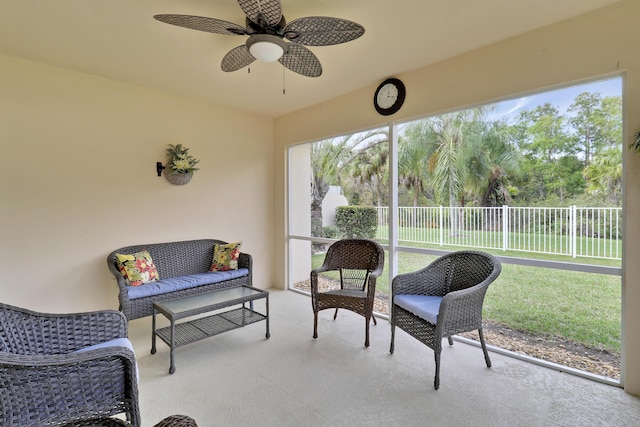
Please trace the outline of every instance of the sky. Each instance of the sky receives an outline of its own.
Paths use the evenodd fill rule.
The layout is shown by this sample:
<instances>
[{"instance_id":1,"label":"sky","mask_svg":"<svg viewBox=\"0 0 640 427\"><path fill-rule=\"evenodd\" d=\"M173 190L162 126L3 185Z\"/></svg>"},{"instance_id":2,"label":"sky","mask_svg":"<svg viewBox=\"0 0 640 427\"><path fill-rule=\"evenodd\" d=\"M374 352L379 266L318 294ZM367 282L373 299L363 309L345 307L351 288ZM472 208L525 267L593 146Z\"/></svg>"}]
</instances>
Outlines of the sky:
<instances>
[{"instance_id":1,"label":"sky","mask_svg":"<svg viewBox=\"0 0 640 427\"><path fill-rule=\"evenodd\" d=\"M586 92L595 93L599 93L602 98L610 96L622 96L622 77L618 77L611 78L594 81L586 83L569 86L558 89L541 92L526 96L511 99L492 104L488 104L488 106L494 105L495 109L487 114L487 119L492 121L502 119L509 121L517 119L522 111L528 110L532 110L539 106L549 103L556 107L561 115L565 113L579 94ZM398 128L400 135L404 128L411 122L400 123ZM355 134L358 135L365 134L366 132Z\"/></svg>"},{"instance_id":2,"label":"sky","mask_svg":"<svg viewBox=\"0 0 640 427\"><path fill-rule=\"evenodd\" d=\"M603 98L609 96L622 96L622 77L616 77L583 84L570 86L555 90L538 93L531 95L504 101L495 104L497 109L488 115L491 120L502 118L509 120L518 117L521 111L530 110L534 109L539 106L549 103L555 106L561 114L565 112L574 101L575 97L584 92L599 93Z\"/></svg>"}]
</instances>

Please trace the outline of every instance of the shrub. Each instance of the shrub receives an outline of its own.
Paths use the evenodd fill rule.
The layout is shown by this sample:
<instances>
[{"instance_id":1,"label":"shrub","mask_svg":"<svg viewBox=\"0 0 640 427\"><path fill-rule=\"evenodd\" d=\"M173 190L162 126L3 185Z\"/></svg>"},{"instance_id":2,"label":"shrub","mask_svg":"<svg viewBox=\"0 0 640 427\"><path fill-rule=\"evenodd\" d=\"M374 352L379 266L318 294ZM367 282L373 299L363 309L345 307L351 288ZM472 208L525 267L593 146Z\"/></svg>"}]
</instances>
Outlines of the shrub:
<instances>
[{"instance_id":1,"label":"shrub","mask_svg":"<svg viewBox=\"0 0 640 427\"><path fill-rule=\"evenodd\" d=\"M377 230L377 211L374 207L358 206L341 206L336 208L336 225L340 233L343 238L374 238Z\"/></svg>"},{"instance_id":2,"label":"shrub","mask_svg":"<svg viewBox=\"0 0 640 427\"><path fill-rule=\"evenodd\" d=\"M336 236L338 235L338 231L337 227L333 226L326 226L324 227L323 228L323 237L332 239L337 237Z\"/></svg>"}]
</instances>

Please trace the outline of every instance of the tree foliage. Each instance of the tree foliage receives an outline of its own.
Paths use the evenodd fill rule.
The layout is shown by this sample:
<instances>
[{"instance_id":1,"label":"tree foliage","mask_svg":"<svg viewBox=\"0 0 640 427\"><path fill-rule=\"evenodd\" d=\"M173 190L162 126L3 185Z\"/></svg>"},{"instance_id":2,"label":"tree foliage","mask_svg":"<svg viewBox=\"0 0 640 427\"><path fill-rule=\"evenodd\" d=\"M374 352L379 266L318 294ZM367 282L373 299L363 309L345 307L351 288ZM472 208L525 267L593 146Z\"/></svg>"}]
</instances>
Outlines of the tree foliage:
<instances>
[{"instance_id":1,"label":"tree foliage","mask_svg":"<svg viewBox=\"0 0 640 427\"><path fill-rule=\"evenodd\" d=\"M398 139L398 188L400 204L422 206L441 204L449 206L499 206L503 204L533 205L549 201L567 205L571 200L596 199L607 205L619 206L621 202L622 159L622 111L621 96L603 98L599 93L584 92L578 95L564 113L550 102L522 112L510 122L489 119L492 107L480 107L448 113L415 121L402 126ZM354 134L312 144L312 212L321 212L321 203L329 185L340 185L352 205L387 206L389 193L389 138L386 128Z\"/></svg>"},{"instance_id":2,"label":"tree foliage","mask_svg":"<svg viewBox=\"0 0 640 427\"><path fill-rule=\"evenodd\" d=\"M336 208L336 224L341 238L374 238L377 230L377 211L374 207L360 206L341 206Z\"/></svg>"}]
</instances>

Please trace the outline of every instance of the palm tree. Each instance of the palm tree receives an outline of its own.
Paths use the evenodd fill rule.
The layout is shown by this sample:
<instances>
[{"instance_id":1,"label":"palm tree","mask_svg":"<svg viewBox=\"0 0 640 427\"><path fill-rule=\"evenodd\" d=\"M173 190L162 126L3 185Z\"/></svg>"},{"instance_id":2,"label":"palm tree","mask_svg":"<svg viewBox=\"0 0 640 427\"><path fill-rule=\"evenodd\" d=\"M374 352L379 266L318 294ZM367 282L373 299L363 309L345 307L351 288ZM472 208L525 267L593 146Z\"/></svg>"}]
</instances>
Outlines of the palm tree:
<instances>
[{"instance_id":1,"label":"palm tree","mask_svg":"<svg viewBox=\"0 0 640 427\"><path fill-rule=\"evenodd\" d=\"M354 159L351 169L351 176L357 184L367 186L371 189L372 201L377 206L383 206L384 202L384 198L388 191L387 179L388 175L388 144L379 143L362 150L358 152L358 154Z\"/></svg>"},{"instance_id":2,"label":"palm tree","mask_svg":"<svg viewBox=\"0 0 640 427\"><path fill-rule=\"evenodd\" d=\"M406 188L413 191L413 206L416 207L420 204L419 200L420 196L425 190L425 182L428 178L428 159L434 150L436 146L433 142L435 138L430 128L424 120L410 123L399 138L398 143L398 173L400 183Z\"/></svg>"},{"instance_id":3,"label":"palm tree","mask_svg":"<svg viewBox=\"0 0 640 427\"><path fill-rule=\"evenodd\" d=\"M330 185L342 185L343 179L349 177L349 165L363 155L367 150L372 149L388 141L388 129L379 129L367 132L346 135L342 137L324 140L312 144L310 157L311 167L311 226L312 236L322 236L322 203ZM362 170L362 182L369 182L377 174L370 171ZM377 192L382 192L383 188L379 188ZM386 163L386 156L383 163Z\"/></svg>"},{"instance_id":4,"label":"palm tree","mask_svg":"<svg viewBox=\"0 0 640 427\"><path fill-rule=\"evenodd\" d=\"M602 151L594 157L593 161L585 168L584 174L587 181L587 191L593 194L599 195L606 199L614 206L620 206L622 194L621 193L622 171L621 153L620 149L614 147Z\"/></svg>"},{"instance_id":5,"label":"palm tree","mask_svg":"<svg viewBox=\"0 0 640 427\"><path fill-rule=\"evenodd\" d=\"M511 201L511 197L507 186L508 178L519 174L520 159L519 154L509 140L508 127L500 122L481 122L480 148L471 152L479 154L481 159L478 163L483 166L470 176L477 178L471 185L481 197L479 201L480 206L489 207L500 206Z\"/></svg>"},{"instance_id":6,"label":"palm tree","mask_svg":"<svg viewBox=\"0 0 640 427\"><path fill-rule=\"evenodd\" d=\"M339 173L339 166L341 159L345 154L346 140L349 138L340 138L320 141L311 145L310 161L311 163L311 232L312 236L322 237L322 202L331 184L339 184L340 180Z\"/></svg>"},{"instance_id":7,"label":"palm tree","mask_svg":"<svg viewBox=\"0 0 640 427\"><path fill-rule=\"evenodd\" d=\"M473 126L470 126L473 110L466 110L453 113L449 113L429 119L427 123L435 137L434 141L437 147L429 159L429 170L431 174L435 197L441 203L448 204L450 211L450 220L451 234L456 237L459 232L459 207L464 200L465 183L469 170L464 162L465 156L464 150L470 148L473 144L466 143L472 136Z\"/></svg>"}]
</instances>

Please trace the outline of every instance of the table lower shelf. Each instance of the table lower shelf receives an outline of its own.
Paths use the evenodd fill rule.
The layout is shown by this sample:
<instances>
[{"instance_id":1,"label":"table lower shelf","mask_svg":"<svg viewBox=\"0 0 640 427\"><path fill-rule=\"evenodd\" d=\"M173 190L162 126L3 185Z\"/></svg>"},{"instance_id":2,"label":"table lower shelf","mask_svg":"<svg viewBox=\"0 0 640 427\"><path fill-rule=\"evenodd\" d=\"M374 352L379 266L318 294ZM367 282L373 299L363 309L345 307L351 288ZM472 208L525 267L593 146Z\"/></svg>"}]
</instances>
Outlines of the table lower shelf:
<instances>
[{"instance_id":1,"label":"table lower shelf","mask_svg":"<svg viewBox=\"0 0 640 427\"><path fill-rule=\"evenodd\" d=\"M176 324L174 337L173 348L179 347L235 329L267 319L267 316L245 307L240 308L185 322ZM155 334L171 347L171 327L167 326L156 330Z\"/></svg>"}]
</instances>

